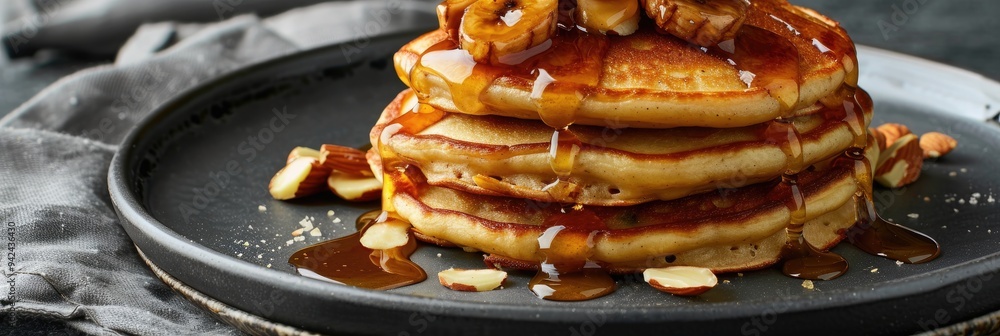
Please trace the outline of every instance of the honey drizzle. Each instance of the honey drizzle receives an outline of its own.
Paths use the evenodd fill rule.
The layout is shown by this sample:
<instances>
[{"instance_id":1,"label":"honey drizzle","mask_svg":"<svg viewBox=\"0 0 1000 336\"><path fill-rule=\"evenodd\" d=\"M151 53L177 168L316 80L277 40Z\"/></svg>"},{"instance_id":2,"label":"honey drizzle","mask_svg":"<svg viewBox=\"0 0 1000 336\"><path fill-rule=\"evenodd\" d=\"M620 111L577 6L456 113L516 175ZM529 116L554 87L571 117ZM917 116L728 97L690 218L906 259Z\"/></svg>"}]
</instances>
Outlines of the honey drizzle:
<instances>
[{"instance_id":1,"label":"honey drizzle","mask_svg":"<svg viewBox=\"0 0 1000 336\"><path fill-rule=\"evenodd\" d=\"M564 209L560 212L549 216L542 225L547 228L538 239L539 247L538 256L542 261L536 274L530 281L528 288L539 298L556 301L576 301L592 299L612 293L616 287L615 282L601 266L589 260L592 256L595 240L607 229L603 221L589 209Z\"/></svg>"},{"instance_id":2,"label":"honey drizzle","mask_svg":"<svg viewBox=\"0 0 1000 336\"><path fill-rule=\"evenodd\" d=\"M380 135L377 148L382 161L383 182L382 209L361 215L357 220L358 232L348 236L316 244L297 251L289 258L289 263L296 267L297 272L304 276L362 288L385 290L409 285L421 282L426 279L426 274L422 268L409 259L417 246L416 239L411 231L406 245L384 250L373 250L362 245L360 240L367 228L376 223L388 222L409 223L396 213L392 199L398 188L404 188L406 192L415 193L416 184L403 172L407 164L385 143L391 136L400 132L417 133L435 123L444 117L444 113L423 103L416 111L406 111L385 127Z\"/></svg>"},{"instance_id":3,"label":"honey drizzle","mask_svg":"<svg viewBox=\"0 0 1000 336\"><path fill-rule=\"evenodd\" d=\"M589 94L589 90L597 85L601 71L601 62L608 47L607 37L601 35L589 34L578 29L564 26L557 32L561 35L552 39L548 50L528 58L516 66L501 66L475 63L467 52L459 49L453 41L444 41L434 46L422 55L411 73L411 83L421 83L412 76L436 75L447 83L456 109L468 114L490 114L490 107L482 102L483 91L500 78L533 78L531 100L541 120L553 130L549 151L550 166L557 179L555 183L568 183L583 144L569 127L576 121L579 108ZM598 218L586 210L570 210L547 218L550 227L563 227L568 229L555 233L550 242L540 242L540 272L533 278L529 287L540 297L550 300L567 301L583 300L605 295L615 290L614 280L597 264L586 263L591 247L583 237L594 237L599 231L580 231L580 218L604 225ZM427 93L427 88L414 87L415 91ZM418 96L422 103L426 103L429 97ZM576 253L565 253L573 245ZM551 247L542 248L543 243L552 243Z\"/></svg>"},{"instance_id":4,"label":"honey drizzle","mask_svg":"<svg viewBox=\"0 0 1000 336\"><path fill-rule=\"evenodd\" d=\"M871 181L872 166L862 151L857 148L851 148L840 158L838 164L852 166L854 170L855 181L858 185L858 193L853 197L857 205L857 217L855 225L848 229L846 236L848 242L869 254L912 264L928 262L940 255L940 245L928 235L904 226L883 219L875 210L872 196Z\"/></svg>"},{"instance_id":5,"label":"honey drizzle","mask_svg":"<svg viewBox=\"0 0 1000 336\"><path fill-rule=\"evenodd\" d=\"M476 63L468 53L458 48L456 41L443 41L424 52L408 75L420 103L419 111L402 115L385 128L378 149L383 161L383 220L400 220L391 201L396 188L417 188L403 171L406 164L382 143L396 132L417 133L445 116L438 106L430 107L429 88L419 87L421 80L414 80L416 76L437 75L447 83L455 109L470 114L490 114L490 108L482 102L483 93L492 83L505 76L535 79L531 97L541 120L554 129L550 150L551 167L559 180L570 178L582 142L568 129L576 120L579 107L599 81L602 60L608 44L606 37L566 28L568 23L560 21L560 38L554 38L548 49L528 57L516 66L495 66ZM849 231L848 240L870 253L915 263L931 260L939 254L937 243L923 234L883 220L875 213L871 198L871 165L862 153L867 141L864 114L871 106L870 97L857 87L858 70L855 47L842 32L806 14L795 13L817 24L802 35L813 37L812 43L824 56L838 59L845 67L845 81L839 96L846 97L836 106L827 105L824 116L839 115L856 137L852 147L836 162L853 162L858 192L855 198L859 205L858 223ZM539 238L540 269L528 286L537 296L551 300L572 301L596 298L613 292L616 284L601 266L590 261L595 239L608 231L603 222L591 211L577 207L549 216L545 221L546 230ZM738 67L740 78L751 87L763 87L778 103L784 117L790 117L797 107L802 79L799 67L801 57L792 41L756 25L773 13L786 13L799 11L787 5L771 1L754 1L745 24L727 50L725 43L709 50ZM358 241L362 232L373 220L372 212L358 218L359 233L297 251L290 260L305 276L330 278L334 281L368 288L387 289L422 281L426 276L421 268L407 259L416 247L412 234L407 245L384 251L366 250ZM789 210L788 242L782 253L784 272L790 276L814 279L832 279L846 272L847 264L839 255L816 250L803 239L802 230L806 217L806 204L796 174L804 168L800 135L791 123L780 118L767 126L767 138L780 144L788 162L779 185L788 189L791 198L785 202ZM314 268L318 253L334 255L339 264L357 266L358 272ZM366 254L368 263L347 263L347 256Z\"/></svg>"},{"instance_id":6,"label":"honey drizzle","mask_svg":"<svg viewBox=\"0 0 1000 336\"><path fill-rule=\"evenodd\" d=\"M362 215L370 220L357 232L348 236L312 245L295 252L289 259L289 263L293 265L298 273L306 277L363 288L379 290L387 290L421 282L426 279L426 274L420 266L409 260L409 256L416 250L417 244L411 232L409 241L405 245L387 250L374 250L366 248L361 244L360 239L365 229L376 222L373 217ZM382 219L384 221L398 221L403 219L389 216Z\"/></svg>"},{"instance_id":7,"label":"honey drizzle","mask_svg":"<svg viewBox=\"0 0 1000 336\"><path fill-rule=\"evenodd\" d=\"M716 55L723 58L737 67L739 78L750 87L758 87L766 89L771 97L775 99L786 116L790 116L798 103L802 77L800 71L800 56L798 50L792 43L783 37L765 29L750 25L744 25L739 31L734 41L721 43L718 47L712 49Z\"/></svg>"},{"instance_id":8,"label":"honey drizzle","mask_svg":"<svg viewBox=\"0 0 1000 336\"><path fill-rule=\"evenodd\" d=\"M840 276L845 273L848 268L847 262L840 256L834 253L820 251L807 242L802 233L807 218L806 199L798 183L797 174L804 169L803 150L801 137L794 124L786 120L779 119L771 122L765 132L765 137L769 143L778 143L787 158L785 171L782 175L780 186L788 189L790 197L786 199L785 204L789 212L789 222L786 228L787 241L782 251L782 270L784 274L797 278L816 280L829 280Z\"/></svg>"}]
</instances>

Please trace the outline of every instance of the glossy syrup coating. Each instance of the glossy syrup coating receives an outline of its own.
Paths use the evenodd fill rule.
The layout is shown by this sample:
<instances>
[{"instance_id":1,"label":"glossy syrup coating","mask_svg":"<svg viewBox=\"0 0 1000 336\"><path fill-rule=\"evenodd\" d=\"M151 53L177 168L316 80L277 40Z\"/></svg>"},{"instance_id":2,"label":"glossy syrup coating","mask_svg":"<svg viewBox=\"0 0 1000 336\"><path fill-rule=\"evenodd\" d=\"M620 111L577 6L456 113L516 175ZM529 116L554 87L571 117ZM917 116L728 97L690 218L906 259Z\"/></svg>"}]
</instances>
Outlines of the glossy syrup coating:
<instances>
[{"instance_id":1,"label":"glossy syrup coating","mask_svg":"<svg viewBox=\"0 0 1000 336\"><path fill-rule=\"evenodd\" d=\"M822 105L817 112L827 119L845 123L855 136L854 145L836 159L834 165L852 168L858 192L855 198L859 211L857 224L848 232L847 239L869 253L913 263L929 261L939 254L939 245L926 235L883 220L874 213L871 201L871 164L862 153L868 141L864 113L872 109L871 98L857 87L857 63L854 45L839 29L780 0L759 0L751 2L732 38L700 50L736 67L738 78L750 88L762 88L781 105L782 111L791 112L797 107L802 82L801 65L823 57L843 63L846 74L840 90L816 103ZM540 119L553 130L550 151L551 167L559 178L554 185L570 177L581 142L567 127L576 122L580 102L592 93L602 76L602 62L614 37L585 31L566 21L574 17L558 14L559 27L547 41L532 41L523 52L501 62L478 60L452 33L423 52L408 71L398 71L418 94L421 107L397 117L380 134L378 146L383 175L383 220L404 220L395 214L391 197L397 192L416 193L418 183L402 172L410 168L382 142L397 132L415 134L443 118L446 113L427 105L431 89L422 87L417 77L433 74L446 82L457 110L472 114L490 114L480 97L494 82L513 77L532 78L531 98ZM544 220L545 231L538 237L537 273L528 286L539 298L561 301L587 300L613 293L616 284L601 264L591 261L594 240L612 231L594 212L582 206L565 205ZM384 251L365 249L358 241L360 233L312 246L295 253L290 260L302 274L366 288L389 289L422 281L427 275L407 258L416 247L412 235L408 245ZM801 235L807 212L798 173L804 170L802 140L794 125L780 118L760 128L767 141L779 144L787 158L787 168L773 188L781 190L770 195L781 195L789 213L788 242L782 253L782 269L786 275L799 278L830 280L845 273L849 265L837 254L816 250ZM470 1L445 1L440 8L443 29L455 29L457 6L469 5ZM790 38L775 31L788 30L797 38ZM800 52L805 47L819 50L805 55ZM374 222L371 214L358 222Z\"/></svg>"}]
</instances>

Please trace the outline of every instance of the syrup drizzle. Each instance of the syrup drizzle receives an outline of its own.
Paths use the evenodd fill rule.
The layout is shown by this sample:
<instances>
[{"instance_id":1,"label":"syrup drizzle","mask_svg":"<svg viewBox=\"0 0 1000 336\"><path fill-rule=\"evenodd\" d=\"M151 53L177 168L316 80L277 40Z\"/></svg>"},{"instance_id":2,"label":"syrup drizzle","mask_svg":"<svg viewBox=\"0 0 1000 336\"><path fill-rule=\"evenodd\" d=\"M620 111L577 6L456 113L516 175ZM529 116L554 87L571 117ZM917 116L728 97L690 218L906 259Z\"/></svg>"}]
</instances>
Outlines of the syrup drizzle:
<instances>
[{"instance_id":1,"label":"syrup drizzle","mask_svg":"<svg viewBox=\"0 0 1000 336\"><path fill-rule=\"evenodd\" d=\"M365 223L360 231L345 237L327 241L304 248L292 254L289 260L299 274L308 277L358 287L379 290L387 290L421 282L426 279L426 274L420 266L409 260L409 256L415 251L417 245L412 233L407 245L387 250L373 250L365 247L359 242L365 228L376 222L374 218ZM402 219L389 217L384 220L400 220ZM366 219L372 217L363 215Z\"/></svg>"},{"instance_id":2,"label":"syrup drizzle","mask_svg":"<svg viewBox=\"0 0 1000 336\"><path fill-rule=\"evenodd\" d=\"M787 115L794 111L795 107L799 100L799 89L802 80L800 72L800 57L798 49L789 41L783 37L765 29L750 25L745 25L740 30L733 41L720 43L718 47L714 49L717 55L732 63L738 68L740 79L750 87L760 87L766 89L770 95L778 102L781 109Z\"/></svg>"},{"instance_id":3,"label":"syrup drizzle","mask_svg":"<svg viewBox=\"0 0 1000 336\"><path fill-rule=\"evenodd\" d=\"M838 254L820 251L808 243L802 234L803 227L806 219L806 209L805 198L798 185L796 175L784 174L782 178L782 185L789 187L791 198L786 204L790 211L790 222L786 230L788 240L782 251L782 270L785 275L796 278L816 280L830 280L838 277L847 272L848 262Z\"/></svg>"},{"instance_id":4,"label":"syrup drizzle","mask_svg":"<svg viewBox=\"0 0 1000 336\"><path fill-rule=\"evenodd\" d=\"M854 196L858 206L857 222L848 230L846 236L849 243L870 254L913 264L928 262L940 255L940 245L931 237L918 231L886 220L876 213L872 199L872 189L863 186L871 186L871 164L859 148L851 148L845 152L838 163L844 165L853 165L859 192Z\"/></svg>"},{"instance_id":5,"label":"syrup drizzle","mask_svg":"<svg viewBox=\"0 0 1000 336\"><path fill-rule=\"evenodd\" d=\"M581 149L582 143L574 134L567 129L560 129L553 132L549 150L550 164L553 171L560 179L568 178L571 174L574 166L576 157Z\"/></svg>"},{"instance_id":6,"label":"syrup drizzle","mask_svg":"<svg viewBox=\"0 0 1000 336\"><path fill-rule=\"evenodd\" d=\"M612 293L616 287L615 282L601 266L589 260L593 253L594 242L606 227L603 221L592 211L580 208L566 210L548 217L542 225L548 228L538 237L539 249L539 256L542 261L536 274L530 281L528 288L539 298L557 301L576 301L592 299Z\"/></svg>"},{"instance_id":7,"label":"syrup drizzle","mask_svg":"<svg viewBox=\"0 0 1000 336\"><path fill-rule=\"evenodd\" d=\"M421 282L426 279L426 274L420 266L412 262L409 258L417 247L416 239L411 231L406 245L384 250L373 250L362 245L360 240L367 228L376 223L393 221L398 222L407 222L396 214L392 198L398 188L413 189L417 186L401 171L406 169L406 165L385 143L388 138L399 132L417 133L444 117L444 113L422 104L417 110L398 117L382 131L378 144L383 170L383 191L382 210L364 213L356 221L358 232L345 237L324 242L310 246L293 253L289 261L301 275L342 284L371 289L384 290L405 286Z\"/></svg>"},{"instance_id":8,"label":"syrup drizzle","mask_svg":"<svg viewBox=\"0 0 1000 336\"><path fill-rule=\"evenodd\" d=\"M550 150L550 166L560 182L569 179L582 144L569 128L576 120L579 108L599 81L602 69L601 61L608 48L607 37L578 29L561 15L559 36L502 65L478 64L451 39L441 42L425 51L408 74L420 104L419 110L402 115L385 128L377 146L383 161L383 207L386 220L400 220L391 201L398 188L415 189L415 185L403 171L407 165L382 143L396 132L417 133L444 117L441 106L431 106L430 89L418 86L427 81L415 80L417 76L436 75L448 84L454 109L471 114L490 114L490 107L482 100L485 89L502 77L535 78L531 97L541 120L554 129ZM784 117L790 117L797 107L802 81L800 70L801 58L793 38L806 38L822 55L841 62L845 70L844 84L834 99L824 98L824 117L841 118L855 136L853 146L837 159L836 164L853 164L858 191L855 199L859 204L858 223L848 231L848 241L869 253L913 263L929 261L939 254L939 245L926 235L883 220L875 214L871 196L871 165L863 154L867 139L864 115L872 106L870 97L857 87L858 72L855 46L840 30L787 5L774 1L754 1L744 24L734 39L707 50L736 66L740 77L748 86L764 88L778 103ZM547 217L543 225L548 229L538 238L540 267L528 286L537 296L550 300L565 301L588 300L608 294L615 290L615 282L600 265L591 261L595 239L608 232L607 226L591 211L578 206ZM365 249L359 242L361 234L383 212L377 211L360 216L357 223L359 232L350 236L311 246L295 253L289 261L304 275L366 288L389 289L422 281L427 275L407 258L416 247L412 234L407 245L384 251ZM798 184L797 173L804 169L801 138L793 124L780 118L768 124L765 131L767 140L779 143L788 160L779 187L788 189L790 196L785 203L789 210L788 243L782 251L783 271L794 278L831 279L844 273L848 266L840 255L817 250L805 241L801 231L806 218L805 198ZM777 21L796 34L788 39L772 32ZM803 26L803 20L814 21ZM789 20L777 19L776 14Z\"/></svg>"},{"instance_id":9,"label":"syrup drizzle","mask_svg":"<svg viewBox=\"0 0 1000 336\"><path fill-rule=\"evenodd\" d=\"M848 262L836 253L820 251L807 242L802 233L807 217L805 196L799 187L797 174L804 168L802 143L801 137L794 124L786 120L779 119L772 122L765 131L768 142L777 142L787 157L786 169L781 178L781 186L788 189L790 196L785 203L789 211L789 222L786 229L787 241L782 251L782 270L785 275L797 278L817 280L831 280L844 274L848 268Z\"/></svg>"}]
</instances>

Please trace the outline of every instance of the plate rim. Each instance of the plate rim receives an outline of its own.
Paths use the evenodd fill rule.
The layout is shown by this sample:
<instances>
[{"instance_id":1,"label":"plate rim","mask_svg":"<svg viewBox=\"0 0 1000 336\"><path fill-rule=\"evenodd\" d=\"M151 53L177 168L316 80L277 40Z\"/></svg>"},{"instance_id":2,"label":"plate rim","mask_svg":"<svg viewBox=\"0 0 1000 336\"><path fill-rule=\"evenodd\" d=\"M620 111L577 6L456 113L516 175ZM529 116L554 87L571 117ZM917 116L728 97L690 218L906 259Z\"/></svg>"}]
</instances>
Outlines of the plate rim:
<instances>
[{"instance_id":1,"label":"plate rim","mask_svg":"<svg viewBox=\"0 0 1000 336\"><path fill-rule=\"evenodd\" d=\"M671 314L660 314L654 319L644 318L630 310L606 307L532 306L503 305L412 296L403 294L373 291L334 284L268 268L232 257L185 238L154 218L131 186L134 181L134 175L129 164L132 158L145 153L136 153L137 142L160 122L213 86L229 82L265 69L319 54L325 54L355 41L350 41L282 56L204 81L178 94L152 111L131 129L121 143L111 162L107 176L111 199L124 226L129 226L181 257L227 273L254 273L267 282L279 284L313 296L334 296L338 299L378 308L413 311L428 307L441 307L441 313L453 316L473 318L496 319L497 309L504 314L501 320L534 321L538 314L545 314L548 322L576 322L584 320L586 313L604 314L610 321L626 323L633 322L659 323L684 321L688 322L750 317L775 306L776 301L760 301L746 302L715 313L724 315L706 314L702 311L677 312L674 307L646 307L646 311L671 312ZM820 296L800 297L779 303L798 312L804 312L857 305L876 300L890 300L935 290L987 272L1000 270L1000 251L973 260L905 278L886 281L878 284L867 291L834 290L825 292ZM414 35L416 30L370 38L372 42ZM906 55L905 56L960 71L967 71L955 67ZM884 52L891 55L896 53L876 48L859 46L859 50ZM1000 88L1000 83L984 77L987 81ZM242 309L239 305L216 298L220 301ZM137 238L131 237L138 247ZM167 274L176 275L164 268ZM991 127L981 122L981 127Z\"/></svg>"}]
</instances>

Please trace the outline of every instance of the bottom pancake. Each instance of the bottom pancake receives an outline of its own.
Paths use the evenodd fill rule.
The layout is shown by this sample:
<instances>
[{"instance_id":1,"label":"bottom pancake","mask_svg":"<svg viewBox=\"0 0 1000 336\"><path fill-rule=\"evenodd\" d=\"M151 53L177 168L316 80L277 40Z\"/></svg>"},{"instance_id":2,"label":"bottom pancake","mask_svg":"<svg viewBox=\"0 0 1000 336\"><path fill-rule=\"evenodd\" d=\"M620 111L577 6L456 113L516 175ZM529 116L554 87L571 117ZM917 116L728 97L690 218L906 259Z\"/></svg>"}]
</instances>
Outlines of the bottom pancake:
<instances>
[{"instance_id":1,"label":"bottom pancake","mask_svg":"<svg viewBox=\"0 0 1000 336\"><path fill-rule=\"evenodd\" d=\"M762 268L777 262L787 238L785 231L792 213L786 205L792 196L790 188L776 180L735 189L725 189L669 201L657 201L623 207L575 206L504 197L479 195L427 184L419 172L412 167L405 172L397 171L389 174L397 190L390 198L397 213L412 224L419 237L434 243L457 246L489 254L488 261L508 268L533 268L540 261L539 238L552 224L551 218L570 216L572 220L563 222L568 229L592 234L588 259L614 271L630 271L667 265L687 265L705 267L717 272L729 272ZM805 238L814 246L825 249L836 245L843 237L843 232L855 222L856 210L854 199L857 188L852 165L829 165L821 170L814 168L797 175L806 210Z\"/></svg>"},{"instance_id":2,"label":"bottom pancake","mask_svg":"<svg viewBox=\"0 0 1000 336\"><path fill-rule=\"evenodd\" d=\"M610 273L627 273L638 272L648 268L675 266L693 266L711 269L715 273L724 273L746 271L766 268L780 261L782 248L787 243L787 232L780 230L762 240L734 245L726 245L708 246L661 257L651 257L641 261L616 263L607 266ZM803 234L809 243L821 250L827 250L835 246L845 238L845 233L857 220L857 202L847 202L839 208L808 221L804 226ZM490 254L485 257L486 264L498 268L537 270L538 263L512 259L496 254ZM439 243L442 241L428 241L432 243Z\"/></svg>"}]
</instances>

